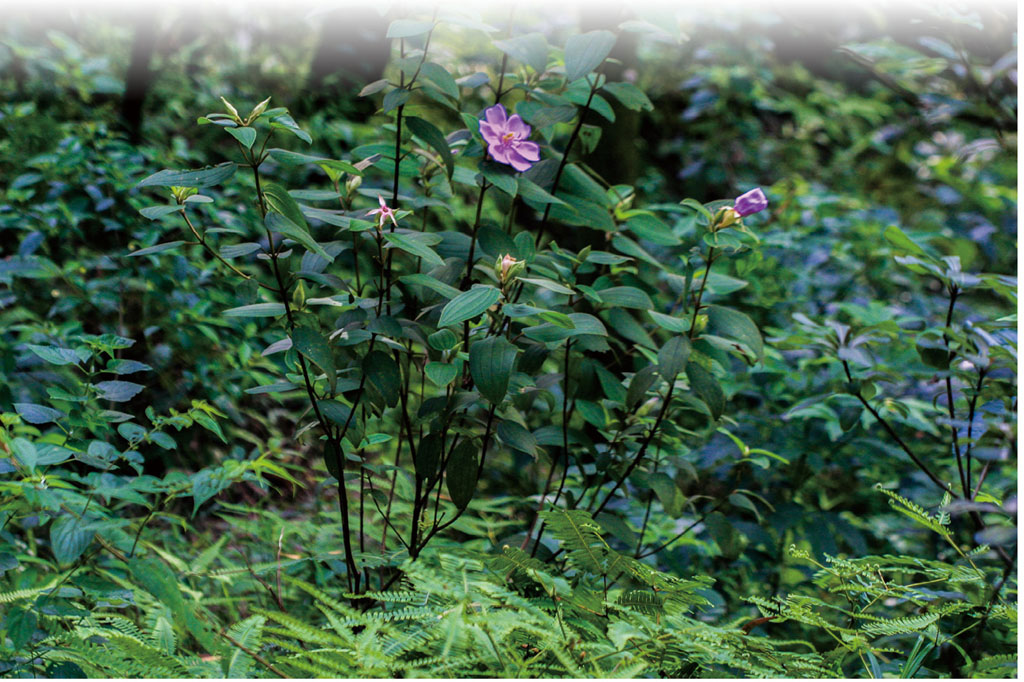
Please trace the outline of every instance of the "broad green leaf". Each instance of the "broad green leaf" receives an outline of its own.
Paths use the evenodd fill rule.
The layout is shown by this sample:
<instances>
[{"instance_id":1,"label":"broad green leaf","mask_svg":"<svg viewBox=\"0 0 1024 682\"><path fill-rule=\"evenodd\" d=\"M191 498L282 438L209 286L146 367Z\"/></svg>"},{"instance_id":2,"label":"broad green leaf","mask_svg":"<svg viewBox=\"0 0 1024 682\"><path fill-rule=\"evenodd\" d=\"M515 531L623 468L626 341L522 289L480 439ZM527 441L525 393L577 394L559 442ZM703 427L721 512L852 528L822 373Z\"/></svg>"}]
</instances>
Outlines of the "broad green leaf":
<instances>
[{"instance_id":1,"label":"broad green leaf","mask_svg":"<svg viewBox=\"0 0 1024 682\"><path fill-rule=\"evenodd\" d=\"M94 531L85 529L86 522L66 513L54 521L50 527L50 536L51 550L59 564L65 565L74 561L80 557L91 543L94 536Z\"/></svg>"},{"instance_id":2,"label":"broad green leaf","mask_svg":"<svg viewBox=\"0 0 1024 682\"><path fill-rule=\"evenodd\" d=\"M414 465L416 476L422 480L429 480L437 474L442 452L442 440L438 434L431 432L421 438L415 452Z\"/></svg>"},{"instance_id":3,"label":"broad green leaf","mask_svg":"<svg viewBox=\"0 0 1024 682\"><path fill-rule=\"evenodd\" d=\"M426 376L431 382L440 387L446 386L456 379L460 371L460 367L454 363L430 362L424 366L424 372Z\"/></svg>"},{"instance_id":4,"label":"broad green leaf","mask_svg":"<svg viewBox=\"0 0 1024 682\"><path fill-rule=\"evenodd\" d=\"M129 400L143 390L143 386L132 382L120 381L105 381L94 384L99 393L98 397L103 400L108 400L116 402L124 402Z\"/></svg>"},{"instance_id":5,"label":"broad green leaf","mask_svg":"<svg viewBox=\"0 0 1024 682\"><path fill-rule=\"evenodd\" d=\"M638 288L625 286L602 289L598 292L604 304L610 305L616 307L650 310L654 307L650 297L644 292Z\"/></svg>"},{"instance_id":6,"label":"broad green leaf","mask_svg":"<svg viewBox=\"0 0 1024 682\"><path fill-rule=\"evenodd\" d=\"M653 365L648 365L635 373L631 380L627 389L625 404L627 410L633 411L636 406L643 400L647 392L657 380L657 368Z\"/></svg>"},{"instance_id":7,"label":"broad green leaf","mask_svg":"<svg viewBox=\"0 0 1024 682\"><path fill-rule=\"evenodd\" d=\"M440 155L445 166L447 177L451 179L454 169L454 161L450 147L444 135L433 124L419 117L410 116L405 119L410 131L424 141Z\"/></svg>"},{"instance_id":8,"label":"broad green leaf","mask_svg":"<svg viewBox=\"0 0 1024 682\"><path fill-rule=\"evenodd\" d=\"M498 424L496 432L499 439L508 446L527 453L535 457L537 456L537 440L533 433L528 430L524 427L516 422L504 420Z\"/></svg>"},{"instance_id":9,"label":"broad green leaf","mask_svg":"<svg viewBox=\"0 0 1024 682\"><path fill-rule=\"evenodd\" d=\"M245 149L250 150L255 142L257 134L255 129L248 127L242 127L238 128L225 128L225 130L237 140Z\"/></svg>"},{"instance_id":10,"label":"broad green leaf","mask_svg":"<svg viewBox=\"0 0 1024 682\"><path fill-rule=\"evenodd\" d=\"M926 252L903 231L898 227L894 225L890 225L885 228L883 235L888 242L899 251L909 253L918 256L927 256Z\"/></svg>"},{"instance_id":11,"label":"broad green leaf","mask_svg":"<svg viewBox=\"0 0 1024 682\"><path fill-rule=\"evenodd\" d=\"M501 292L497 288L487 285L480 285L462 293L447 303L443 309L437 327L445 327L459 324L467 320L471 320L481 315L501 298Z\"/></svg>"},{"instance_id":12,"label":"broad green leaf","mask_svg":"<svg viewBox=\"0 0 1024 682\"><path fill-rule=\"evenodd\" d=\"M427 264L437 266L444 265L444 261L439 257L435 251L425 244L419 239L420 233L411 233L407 234L386 232L384 235L385 240L394 246L415 256L424 260Z\"/></svg>"},{"instance_id":13,"label":"broad green leaf","mask_svg":"<svg viewBox=\"0 0 1024 682\"><path fill-rule=\"evenodd\" d=\"M497 405L503 401L508 390L509 382L517 354L517 349L502 336L493 336L474 342L470 348L470 373L479 392L492 404Z\"/></svg>"},{"instance_id":14,"label":"broad green leaf","mask_svg":"<svg viewBox=\"0 0 1024 682\"><path fill-rule=\"evenodd\" d=\"M631 83L625 82L608 82L601 88L610 93L624 106L628 109L635 111L653 111L653 104L643 91Z\"/></svg>"},{"instance_id":15,"label":"broad green leaf","mask_svg":"<svg viewBox=\"0 0 1024 682\"><path fill-rule=\"evenodd\" d=\"M162 205L147 207L140 210L140 214L151 220L156 220L172 213L183 212L184 206L180 204ZM168 242L174 244L182 244L181 240L176 242ZM131 253L128 255L139 255L136 253ZM148 247L152 249L157 247Z\"/></svg>"},{"instance_id":16,"label":"broad green leaf","mask_svg":"<svg viewBox=\"0 0 1024 682\"><path fill-rule=\"evenodd\" d=\"M571 36L567 41L564 52L566 77L571 82L585 76L601 65L610 52L616 41L615 35L608 31L600 30Z\"/></svg>"},{"instance_id":17,"label":"broad green leaf","mask_svg":"<svg viewBox=\"0 0 1024 682\"><path fill-rule=\"evenodd\" d=\"M387 30L386 38L392 39L412 37L425 34L433 28L434 24L428 21L420 21L414 20L400 19L391 22Z\"/></svg>"},{"instance_id":18,"label":"broad green leaf","mask_svg":"<svg viewBox=\"0 0 1024 682\"><path fill-rule=\"evenodd\" d=\"M52 408L32 403L14 403L15 410L24 421L33 424L42 424L56 422L65 416L64 413Z\"/></svg>"},{"instance_id":19,"label":"broad green leaf","mask_svg":"<svg viewBox=\"0 0 1024 682\"><path fill-rule=\"evenodd\" d=\"M509 56L529 66L538 73L543 73L547 67L549 47L543 33L533 32L505 40L494 41L495 47Z\"/></svg>"},{"instance_id":20,"label":"broad green leaf","mask_svg":"<svg viewBox=\"0 0 1024 682\"><path fill-rule=\"evenodd\" d=\"M445 94L455 100L460 100L460 94L459 87L452 75L442 66L433 62L424 62L421 68L421 75L433 83Z\"/></svg>"},{"instance_id":21,"label":"broad green leaf","mask_svg":"<svg viewBox=\"0 0 1024 682\"><path fill-rule=\"evenodd\" d=\"M401 373L397 364L390 354L375 349L365 357L362 364L362 369L366 376L368 387L372 387L383 399L384 403L390 407L396 406L400 398L401 382Z\"/></svg>"},{"instance_id":22,"label":"broad green leaf","mask_svg":"<svg viewBox=\"0 0 1024 682\"><path fill-rule=\"evenodd\" d=\"M763 341L759 330L750 318L744 314L729 308L715 305L710 305L705 310L708 316L708 331L717 335L736 340L745 345L753 352L758 360L763 359L764 355Z\"/></svg>"},{"instance_id":23,"label":"broad green leaf","mask_svg":"<svg viewBox=\"0 0 1024 682\"><path fill-rule=\"evenodd\" d=\"M81 360L74 350L49 346L42 346L31 344L25 344L28 349L48 363L60 366L70 364L78 364Z\"/></svg>"},{"instance_id":24,"label":"broad green leaf","mask_svg":"<svg viewBox=\"0 0 1024 682\"><path fill-rule=\"evenodd\" d=\"M140 181L136 186L182 187L203 188L219 184L233 175L237 168L236 164L228 162L211 168L196 170L181 171L171 170L162 170Z\"/></svg>"},{"instance_id":25,"label":"broad green leaf","mask_svg":"<svg viewBox=\"0 0 1024 682\"><path fill-rule=\"evenodd\" d=\"M478 447L474 440L466 439L458 444L450 456L446 468L446 484L452 501L458 509L465 509L471 500L475 491L478 477L479 461L477 453Z\"/></svg>"},{"instance_id":26,"label":"broad green leaf","mask_svg":"<svg viewBox=\"0 0 1024 682\"><path fill-rule=\"evenodd\" d=\"M308 225L300 207L295 200L284 187L275 183L264 181L262 185L263 197L267 205L268 211L276 212L285 217L297 226L308 232Z\"/></svg>"},{"instance_id":27,"label":"broad green leaf","mask_svg":"<svg viewBox=\"0 0 1024 682\"><path fill-rule=\"evenodd\" d=\"M259 303L229 309L224 311L222 314L227 317L277 317L285 314L285 306L281 303Z\"/></svg>"},{"instance_id":28,"label":"broad green leaf","mask_svg":"<svg viewBox=\"0 0 1024 682\"><path fill-rule=\"evenodd\" d=\"M306 326L296 326L291 335L294 348L305 357L326 373L331 389L331 393L335 391L337 381L334 357L326 338L318 331Z\"/></svg>"},{"instance_id":29,"label":"broad green leaf","mask_svg":"<svg viewBox=\"0 0 1024 682\"><path fill-rule=\"evenodd\" d=\"M151 255L168 251L176 250L186 242L178 240L159 244L153 246L140 249L126 254L127 257L135 257L147 255Z\"/></svg>"},{"instance_id":30,"label":"broad green leaf","mask_svg":"<svg viewBox=\"0 0 1024 682\"><path fill-rule=\"evenodd\" d=\"M725 396L716 378L705 368L695 362L686 364L685 372L690 385L693 390L708 407L712 415L716 420L721 417L725 407Z\"/></svg>"},{"instance_id":31,"label":"broad green leaf","mask_svg":"<svg viewBox=\"0 0 1024 682\"><path fill-rule=\"evenodd\" d=\"M678 335L671 338L658 352L658 371L664 379L671 382L686 366L691 350L689 339L684 335Z\"/></svg>"},{"instance_id":32,"label":"broad green leaf","mask_svg":"<svg viewBox=\"0 0 1024 682\"><path fill-rule=\"evenodd\" d=\"M266 217L267 228L299 243L308 250L315 253L330 262L334 262L334 257L327 253L313 238L307 231L279 213L269 212Z\"/></svg>"}]
</instances>

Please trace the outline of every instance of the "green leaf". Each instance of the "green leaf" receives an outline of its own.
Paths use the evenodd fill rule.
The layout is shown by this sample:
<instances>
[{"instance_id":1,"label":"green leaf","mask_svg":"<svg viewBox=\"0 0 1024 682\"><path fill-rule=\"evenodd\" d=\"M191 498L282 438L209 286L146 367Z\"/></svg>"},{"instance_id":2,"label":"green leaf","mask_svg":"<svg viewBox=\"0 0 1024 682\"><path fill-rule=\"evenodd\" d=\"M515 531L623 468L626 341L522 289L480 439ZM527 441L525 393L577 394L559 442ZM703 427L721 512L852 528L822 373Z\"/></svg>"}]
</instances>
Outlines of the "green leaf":
<instances>
[{"instance_id":1,"label":"green leaf","mask_svg":"<svg viewBox=\"0 0 1024 682\"><path fill-rule=\"evenodd\" d=\"M167 251L176 250L186 242L178 240L159 244L153 246L140 249L126 254L126 257L135 257L160 253Z\"/></svg>"},{"instance_id":2,"label":"green leaf","mask_svg":"<svg viewBox=\"0 0 1024 682\"><path fill-rule=\"evenodd\" d=\"M25 344L28 349L48 363L60 366L71 364L79 364L80 358L74 350L49 346L42 346L30 344Z\"/></svg>"},{"instance_id":3,"label":"green leaf","mask_svg":"<svg viewBox=\"0 0 1024 682\"><path fill-rule=\"evenodd\" d=\"M708 332L735 340L747 346L755 355L756 359L762 360L764 356L763 340L757 327L749 317L744 314L734 310L715 305L705 307L708 318Z\"/></svg>"},{"instance_id":4,"label":"green leaf","mask_svg":"<svg viewBox=\"0 0 1024 682\"><path fill-rule=\"evenodd\" d=\"M638 288L625 286L602 289L598 292L604 304L616 307L650 310L654 307L650 297L644 292Z\"/></svg>"},{"instance_id":5,"label":"green leaf","mask_svg":"<svg viewBox=\"0 0 1024 682\"><path fill-rule=\"evenodd\" d=\"M657 379L657 367L653 365L648 365L635 373L631 380L627 390L625 404L627 410L632 411L644 398L647 392L653 385Z\"/></svg>"},{"instance_id":6,"label":"green leaf","mask_svg":"<svg viewBox=\"0 0 1024 682\"><path fill-rule=\"evenodd\" d=\"M421 241L420 237L425 236L418 233L411 233L407 234L399 233L389 233L384 233L384 239L394 246L415 256L424 260L428 264L437 266L444 265L444 262L436 252Z\"/></svg>"},{"instance_id":7,"label":"green leaf","mask_svg":"<svg viewBox=\"0 0 1024 682\"><path fill-rule=\"evenodd\" d=\"M501 293L497 288L487 285L474 286L471 290L462 293L447 303L442 310L438 325L440 327L452 326L477 317L483 313L500 299Z\"/></svg>"},{"instance_id":8,"label":"green leaf","mask_svg":"<svg viewBox=\"0 0 1024 682\"><path fill-rule=\"evenodd\" d=\"M656 312L652 310L648 310L647 312L658 326L672 333L684 333L690 329L690 318L679 318Z\"/></svg>"},{"instance_id":9,"label":"green leaf","mask_svg":"<svg viewBox=\"0 0 1024 682\"><path fill-rule=\"evenodd\" d=\"M446 484L452 501L458 509L465 509L471 500L476 489L479 465L477 453L477 447L474 441L469 438L458 444L450 456L446 468Z\"/></svg>"},{"instance_id":10,"label":"green leaf","mask_svg":"<svg viewBox=\"0 0 1024 682\"><path fill-rule=\"evenodd\" d=\"M570 82L574 81L585 76L602 64L610 52L616 41L615 35L608 31L600 30L572 36L567 40L564 52L566 76Z\"/></svg>"},{"instance_id":11,"label":"green leaf","mask_svg":"<svg viewBox=\"0 0 1024 682\"><path fill-rule=\"evenodd\" d=\"M422 480L427 480L437 474L442 452L442 440L438 434L431 432L421 438L415 453L414 465L416 476Z\"/></svg>"},{"instance_id":12,"label":"green leaf","mask_svg":"<svg viewBox=\"0 0 1024 682\"><path fill-rule=\"evenodd\" d=\"M624 106L628 109L635 111L653 111L653 104L644 92L634 85L627 82L609 82L604 85L602 89L608 92L613 96Z\"/></svg>"},{"instance_id":13,"label":"green leaf","mask_svg":"<svg viewBox=\"0 0 1024 682\"><path fill-rule=\"evenodd\" d=\"M37 623L37 615L35 611L14 607L8 613L4 621L7 634L10 638L15 651L21 649L30 642L32 637L35 632Z\"/></svg>"},{"instance_id":14,"label":"green leaf","mask_svg":"<svg viewBox=\"0 0 1024 682\"><path fill-rule=\"evenodd\" d=\"M381 106L380 113L386 113L396 108L405 104L411 96L411 90L404 88L397 88L385 94Z\"/></svg>"},{"instance_id":15,"label":"green leaf","mask_svg":"<svg viewBox=\"0 0 1024 682\"><path fill-rule=\"evenodd\" d=\"M318 331L306 326L296 326L291 335L293 348L325 372L331 388L331 393L335 391L337 381L334 357L326 338Z\"/></svg>"},{"instance_id":16,"label":"green leaf","mask_svg":"<svg viewBox=\"0 0 1024 682\"><path fill-rule=\"evenodd\" d=\"M180 204L166 205L151 206L139 210L140 214L151 220L156 220L172 213L181 212L184 210L184 206ZM176 242L169 242L173 244L180 244L185 242L178 241ZM128 255L138 255L133 252ZM152 249L157 247L148 247Z\"/></svg>"},{"instance_id":17,"label":"green leaf","mask_svg":"<svg viewBox=\"0 0 1024 682\"><path fill-rule=\"evenodd\" d=\"M281 303L259 303L228 309L221 314L227 317L277 317L285 314L285 306Z\"/></svg>"},{"instance_id":18,"label":"green leaf","mask_svg":"<svg viewBox=\"0 0 1024 682\"><path fill-rule=\"evenodd\" d=\"M317 401L317 405L324 418L336 424L344 427L349 421L351 413L351 408L337 400L329 399Z\"/></svg>"},{"instance_id":19,"label":"green leaf","mask_svg":"<svg viewBox=\"0 0 1024 682\"><path fill-rule=\"evenodd\" d=\"M239 128L225 128L226 132L233 136L237 140L238 140L245 149L250 150L255 142L257 134L255 129L248 127L243 127Z\"/></svg>"},{"instance_id":20,"label":"green leaf","mask_svg":"<svg viewBox=\"0 0 1024 682\"><path fill-rule=\"evenodd\" d=\"M283 215L275 212L269 212L265 220L267 228L299 243L308 250L315 253L330 262L334 262L334 257L327 253L313 238L307 231Z\"/></svg>"},{"instance_id":21,"label":"green leaf","mask_svg":"<svg viewBox=\"0 0 1024 682\"><path fill-rule=\"evenodd\" d=\"M401 386L401 373L397 364L390 354L375 349L365 357L362 364L362 369L366 376L368 386L372 388L382 397L385 404L390 407L394 407L399 401Z\"/></svg>"},{"instance_id":22,"label":"green leaf","mask_svg":"<svg viewBox=\"0 0 1024 682\"><path fill-rule=\"evenodd\" d=\"M420 273L400 277L399 280L407 284L425 287L439 294L445 298L452 299L458 296L461 292L456 288L437 279L429 275Z\"/></svg>"},{"instance_id":23,"label":"green leaf","mask_svg":"<svg viewBox=\"0 0 1024 682\"><path fill-rule=\"evenodd\" d=\"M908 253L919 256L927 256L926 252L903 231L898 227L894 225L887 226L883 233L884 238L898 251Z\"/></svg>"},{"instance_id":24,"label":"green leaf","mask_svg":"<svg viewBox=\"0 0 1024 682\"><path fill-rule=\"evenodd\" d=\"M538 73L543 73L547 67L549 47L543 33L533 32L505 40L494 41L495 47L509 56L529 66Z\"/></svg>"},{"instance_id":25,"label":"green leaf","mask_svg":"<svg viewBox=\"0 0 1024 682\"><path fill-rule=\"evenodd\" d=\"M431 347L437 350L449 350L454 348L458 342L458 337L449 329L445 328L437 331L429 335L428 342Z\"/></svg>"},{"instance_id":26,"label":"green leaf","mask_svg":"<svg viewBox=\"0 0 1024 682\"><path fill-rule=\"evenodd\" d=\"M421 67L421 75L433 83L446 95L457 101L460 99L460 92L459 87L452 75L442 66L433 62L424 62Z\"/></svg>"},{"instance_id":27,"label":"green leaf","mask_svg":"<svg viewBox=\"0 0 1024 682\"><path fill-rule=\"evenodd\" d=\"M143 390L143 386L132 382L120 381L101 381L94 385L99 392L99 398L116 402L124 402L129 400Z\"/></svg>"},{"instance_id":28,"label":"green leaf","mask_svg":"<svg viewBox=\"0 0 1024 682\"><path fill-rule=\"evenodd\" d=\"M56 422L65 416L64 413L52 408L32 403L14 403L14 408L24 421L31 424L42 424Z\"/></svg>"},{"instance_id":29,"label":"green leaf","mask_svg":"<svg viewBox=\"0 0 1024 682\"><path fill-rule=\"evenodd\" d=\"M420 21L414 20L400 19L391 22L387 30L386 38L392 39L412 37L425 34L432 29L434 24L428 21Z\"/></svg>"},{"instance_id":30,"label":"green leaf","mask_svg":"<svg viewBox=\"0 0 1024 682\"><path fill-rule=\"evenodd\" d=\"M498 437L503 443L512 448L519 450L536 457L537 453L537 440L534 434L521 425L514 421L503 420L498 426L496 431Z\"/></svg>"},{"instance_id":31,"label":"green leaf","mask_svg":"<svg viewBox=\"0 0 1024 682\"><path fill-rule=\"evenodd\" d=\"M59 564L67 564L74 561L80 557L91 543L94 536L94 531L83 529L85 522L67 513L51 523L50 533L51 550Z\"/></svg>"},{"instance_id":32,"label":"green leaf","mask_svg":"<svg viewBox=\"0 0 1024 682\"><path fill-rule=\"evenodd\" d=\"M24 467L30 471L34 470L39 459L37 450L34 444L30 441L21 437L16 437L11 443L11 447L14 458Z\"/></svg>"},{"instance_id":33,"label":"green leaf","mask_svg":"<svg viewBox=\"0 0 1024 682\"><path fill-rule=\"evenodd\" d=\"M458 365L450 363L434 362L429 362L424 367L424 373L431 382L440 387L446 386L456 379L459 373L460 369Z\"/></svg>"},{"instance_id":34,"label":"green leaf","mask_svg":"<svg viewBox=\"0 0 1024 682\"><path fill-rule=\"evenodd\" d=\"M690 340L682 334L671 338L658 352L658 371L665 380L671 382L686 366L691 350Z\"/></svg>"},{"instance_id":35,"label":"green leaf","mask_svg":"<svg viewBox=\"0 0 1024 682\"><path fill-rule=\"evenodd\" d=\"M412 133L424 141L440 155L445 165L447 177L451 179L454 169L454 161L450 147L445 137L437 127L422 118L410 116L404 119Z\"/></svg>"},{"instance_id":36,"label":"green leaf","mask_svg":"<svg viewBox=\"0 0 1024 682\"><path fill-rule=\"evenodd\" d=\"M696 363L687 363L685 370L691 388L708 407L715 420L719 419L724 411L725 403L725 396L717 380L707 369Z\"/></svg>"},{"instance_id":37,"label":"green leaf","mask_svg":"<svg viewBox=\"0 0 1024 682\"><path fill-rule=\"evenodd\" d=\"M470 373L478 390L491 404L498 405L503 401L508 390L509 382L518 350L502 336L493 336L474 342L470 348Z\"/></svg>"},{"instance_id":38,"label":"green leaf","mask_svg":"<svg viewBox=\"0 0 1024 682\"><path fill-rule=\"evenodd\" d=\"M233 175L238 165L229 162L210 168L195 170L179 171L166 169L149 176L138 183L136 187L154 186L167 187L184 187L203 188L219 184Z\"/></svg>"},{"instance_id":39,"label":"green leaf","mask_svg":"<svg viewBox=\"0 0 1024 682\"><path fill-rule=\"evenodd\" d=\"M275 183L265 181L262 185L263 197L269 210L279 213L300 228L308 232L308 225L300 207L295 200L284 187Z\"/></svg>"}]
</instances>

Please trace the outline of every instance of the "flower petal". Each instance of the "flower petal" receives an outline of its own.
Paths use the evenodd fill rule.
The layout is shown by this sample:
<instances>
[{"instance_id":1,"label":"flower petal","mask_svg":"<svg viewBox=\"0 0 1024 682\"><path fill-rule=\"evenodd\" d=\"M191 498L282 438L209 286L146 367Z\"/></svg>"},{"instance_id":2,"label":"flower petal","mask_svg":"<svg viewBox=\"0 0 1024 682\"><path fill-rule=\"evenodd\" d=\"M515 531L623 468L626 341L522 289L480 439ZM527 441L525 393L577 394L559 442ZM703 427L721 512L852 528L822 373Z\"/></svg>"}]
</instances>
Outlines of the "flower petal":
<instances>
[{"instance_id":1,"label":"flower petal","mask_svg":"<svg viewBox=\"0 0 1024 682\"><path fill-rule=\"evenodd\" d=\"M741 217L753 214L763 210L767 207L768 201L762 190L758 187L743 194L734 200L734 211Z\"/></svg>"},{"instance_id":2,"label":"flower petal","mask_svg":"<svg viewBox=\"0 0 1024 682\"><path fill-rule=\"evenodd\" d=\"M509 147L497 144L491 144L488 148L489 153L494 160L500 163L509 164L508 155L511 150Z\"/></svg>"},{"instance_id":3,"label":"flower petal","mask_svg":"<svg viewBox=\"0 0 1024 682\"><path fill-rule=\"evenodd\" d=\"M525 159L534 162L539 161L540 157L540 152L539 145L536 143L528 141L523 141L518 143L515 147L516 152Z\"/></svg>"},{"instance_id":4,"label":"flower petal","mask_svg":"<svg viewBox=\"0 0 1024 682\"><path fill-rule=\"evenodd\" d=\"M484 140L490 144L499 144L501 141L501 133L497 127L485 121L480 121L480 132Z\"/></svg>"},{"instance_id":5,"label":"flower petal","mask_svg":"<svg viewBox=\"0 0 1024 682\"><path fill-rule=\"evenodd\" d=\"M531 127L524 122L518 114L514 114L507 120L507 129L515 134L517 138L524 139L530 135L531 131Z\"/></svg>"},{"instance_id":6,"label":"flower petal","mask_svg":"<svg viewBox=\"0 0 1024 682\"><path fill-rule=\"evenodd\" d=\"M487 122L498 127L503 127L506 122L506 111L503 105L497 104L486 109L484 113Z\"/></svg>"},{"instance_id":7,"label":"flower petal","mask_svg":"<svg viewBox=\"0 0 1024 682\"><path fill-rule=\"evenodd\" d=\"M515 170L520 172L528 170L532 166L532 162L521 156L515 149L511 149L508 154L508 162Z\"/></svg>"}]
</instances>

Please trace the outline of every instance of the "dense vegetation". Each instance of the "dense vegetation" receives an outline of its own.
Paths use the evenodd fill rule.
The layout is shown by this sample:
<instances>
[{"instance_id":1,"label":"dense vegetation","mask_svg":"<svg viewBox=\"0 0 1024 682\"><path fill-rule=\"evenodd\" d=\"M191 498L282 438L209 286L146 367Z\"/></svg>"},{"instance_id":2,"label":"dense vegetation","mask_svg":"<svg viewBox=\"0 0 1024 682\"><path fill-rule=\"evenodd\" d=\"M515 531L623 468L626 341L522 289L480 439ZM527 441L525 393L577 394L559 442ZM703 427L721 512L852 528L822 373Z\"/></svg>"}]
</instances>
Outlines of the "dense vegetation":
<instances>
[{"instance_id":1,"label":"dense vegetation","mask_svg":"<svg viewBox=\"0 0 1024 682\"><path fill-rule=\"evenodd\" d=\"M525 6L476 17L451 9L270 11L181 6L128 16L64 9L51 16L5 11L0 43L0 673L8 677L1015 677L1017 656L1016 411L1016 13L1011 5L890 11L831 7L819 17L760 8L540 15Z\"/></svg>"}]
</instances>

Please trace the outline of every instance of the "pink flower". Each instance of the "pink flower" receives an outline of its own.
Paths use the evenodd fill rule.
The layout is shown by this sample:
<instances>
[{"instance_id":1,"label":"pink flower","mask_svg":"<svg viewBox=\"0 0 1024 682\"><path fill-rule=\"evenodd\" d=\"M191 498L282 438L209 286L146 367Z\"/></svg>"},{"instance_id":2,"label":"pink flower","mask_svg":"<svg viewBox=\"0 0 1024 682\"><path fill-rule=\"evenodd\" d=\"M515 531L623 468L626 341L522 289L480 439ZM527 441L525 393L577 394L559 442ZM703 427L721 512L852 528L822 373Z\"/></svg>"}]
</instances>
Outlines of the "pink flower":
<instances>
[{"instance_id":1,"label":"pink flower","mask_svg":"<svg viewBox=\"0 0 1024 682\"><path fill-rule=\"evenodd\" d=\"M390 219L395 227L397 227L397 222L392 209L386 205L385 201L381 195L378 196L380 207L379 209L372 210L367 213L367 216L376 215L378 216L377 225L378 229L382 228L388 219Z\"/></svg>"},{"instance_id":2,"label":"pink flower","mask_svg":"<svg viewBox=\"0 0 1024 682\"><path fill-rule=\"evenodd\" d=\"M503 105L497 104L485 110L485 120L481 120L479 126L481 135L488 144L488 152L495 161L511 166L517 171L529 170L533 163L539 161L539 146L535 143L527 140L531 132L531 127L523 122L520 116L515 113L509 118Z\"/></svg>"},{"instance_id":3,"label":"pink flower","mask_svg":"<svg viewBox=\"0 0 1024 682\"><path fill-rule=\"evenodd\" d=\"M743 194L734 200L734 210L738 216L743 217L762 211L768 206L768 200L760 188L756 188Z\"/></svg>"}]
</instances>

